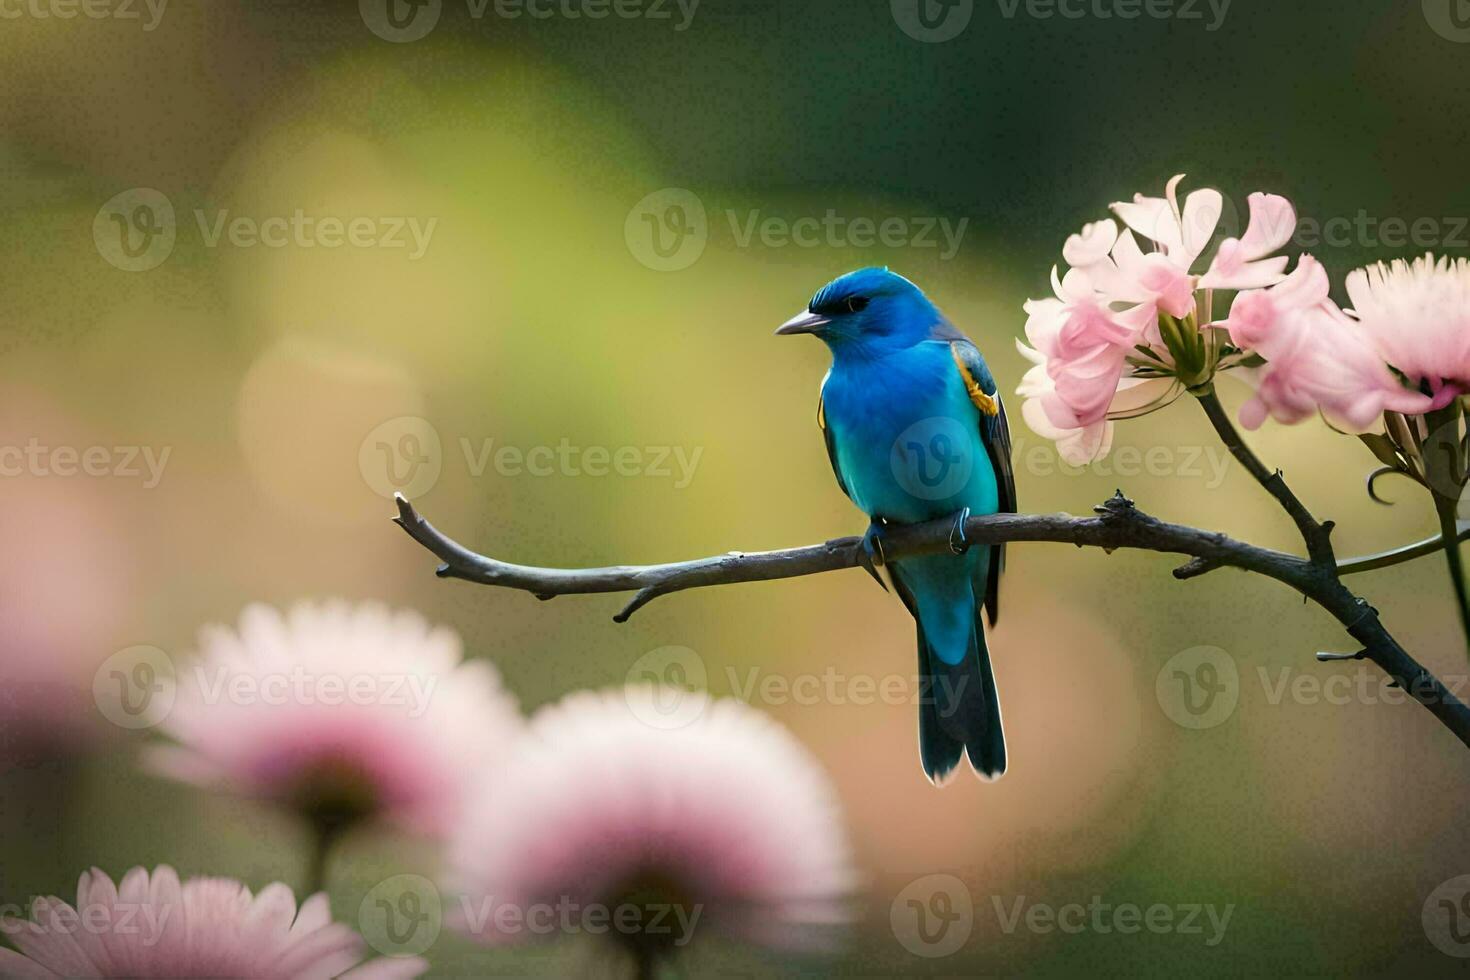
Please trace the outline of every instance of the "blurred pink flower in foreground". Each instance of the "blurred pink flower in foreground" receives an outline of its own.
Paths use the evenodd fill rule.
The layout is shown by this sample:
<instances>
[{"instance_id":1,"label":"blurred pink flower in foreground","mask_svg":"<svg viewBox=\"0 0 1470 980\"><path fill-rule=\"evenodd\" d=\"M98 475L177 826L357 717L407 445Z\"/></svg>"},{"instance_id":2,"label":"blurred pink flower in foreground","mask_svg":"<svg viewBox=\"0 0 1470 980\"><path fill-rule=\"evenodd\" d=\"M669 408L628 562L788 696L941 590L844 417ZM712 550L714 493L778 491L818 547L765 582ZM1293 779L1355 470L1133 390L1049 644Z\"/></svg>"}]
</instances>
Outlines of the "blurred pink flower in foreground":
<instances>
[{"instance_id":1,"label":"blurred pink flower in foreground","mask_svg":"<svg viewBox=\"0 0 1470 980\"><path fill-rule=\"evenodd\" d=\"M1405 387L1386 362L1376 335L1364 324L1344 313L1329 297L1330 283L1325 269L1311 256L1303 256L1291 276L1271 288L1240 293L1225 324L1235 345L1263 356L1266 363L1258 371L1256 395L1242 408L1241 421L1248 429L1257 429L1268 415L1286 423L1297 423L1320 411L1334 424L1359 433L1369 430L1388 411L1416 414L1430 409L1431 398ZM1394 339L1409 325L1400 321L1390 329L1376 328Z\"/></svg>"},{"instance_id":2,"label":"blurred pink flower in foreground","mask_svg":"<svg viewBox=\"0 0 1470 980\"><path fill-rule=\"evenodd\" d=\"M26 978L78 977L297 978L347 977L353 980L396 980L420 976L429 966L419 957L379 958L363 964L364 943L354 930L331 921L326 895L314 894L298 908L290 887L272 883L255 896L240 882L223 878L194 878L181 883L173 868L163 864L150 875L143 867L132 868L117 885L98 868L80 875L76 907L53 897L35 901L30 921L8 917L0 928L21 952L0 948L0 976Z\"/></svg>"},{"instance_id":3,"label":"blurred pink flower in foreground","mask_svg":"<svg viewBox=\"0 0 1470 980\"><path fill-rule=\"evenodd\" d=\"M1113 210L1126 226L1121 233L1112 219L1089 225L1067 240L1062 255L1071 268L1064 277L1052 270L1053 298L1028 301L1026 333L1031 346L1017 345L1033 364L1017 391L1024 399L1023 416L1034 432L1056 441L1065 460L1078 465L1104 456L1111 445L1111 421L1144 414L1168 404L1186 390L1207 385L1217 372L1240 364L1239 352L1228 351L1214 314L1214 291L1262 288L1284 279L1288 258L1271 255L1286 245L1295 229L1296 214L1285 198L1261 193L1250 195L1250 222L1244 237L1225 239L1206 264L1204 253L1220 222L1224 201L1217 190L1196 190L1180 205L1176 191L1183 177L1175 176L1161 199L1137 195L1133 202L1114 204Z\"/></svg>"},{"instance_id":4,"label":"blurred pink flower in foreground","mask_svg":"<svg viewBox=\"0 0 1470 980\"><path fill-rule=\"evenodd\" d=\"M276 802L298 810L320 826L345 826L366 818L383 818L424 834L444 834L458 819L468 788L480 781L483 767L501 755L522 725L515 699L502 688L497 672L486 661L463 662L460 639L449 629L433 628L418 614L369 603L355 606L339 602L298 604L287 614L257 604L243 611L238 630L212 626L201 633L202 651L194 663L180 666L176 705L160 727L179 744L153 747L149 760L154 769L177 779Z\"/></svg>"},{"instance_id":5,"label":"blurred pink flower in foreground","mask_svg":"<svg viewBox=\"0 0 1470 980\"><path fill-rule=\"evenodd\" d=\"M648 685L620 690L578 693L538 712L503 779L487 794L451 845L452 884L465 895L459 929L486 942L501 943L547 938L563 920L556 910L572 909L573 922L559 931L579 931L580 913L590 907L631 916L626 927L608 929L644 968L686 945L692 932L708 929L772 947L809 948L830 945L849 916L855 875L834 789L815 759L788 731L744 703ZM644 721L668 717L658 708L678 700L688 725L656 727ZM542 909L550 926L536 928Z\"/></svg>"}]
</instances>

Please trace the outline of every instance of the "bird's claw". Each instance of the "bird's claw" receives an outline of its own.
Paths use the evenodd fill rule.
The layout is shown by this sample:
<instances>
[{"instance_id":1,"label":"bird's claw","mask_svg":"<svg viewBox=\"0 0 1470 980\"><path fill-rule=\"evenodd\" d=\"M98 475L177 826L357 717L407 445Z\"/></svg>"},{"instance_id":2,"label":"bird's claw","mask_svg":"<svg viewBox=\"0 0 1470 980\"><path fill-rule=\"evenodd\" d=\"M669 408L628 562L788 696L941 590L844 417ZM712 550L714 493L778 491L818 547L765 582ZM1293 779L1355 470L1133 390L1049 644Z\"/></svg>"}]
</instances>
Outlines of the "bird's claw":
<instances>
[{"instance_id":1,"label":"bird's claw","mask_svg":"<svg viewBox=\"0 0 1470 980\"><path fill-rule=\"evenodd\" d=\"M970 544L966 536L965 527L967 521L971 515L970 507L963 507L956 516L949 537L949 547L952 553L957 556L965 554L970 549Z\"/></svg>"},{"instance_id":2,"label":"bird's claw","mask_svg":"<svg viewBox=\"0 0 1470 980\"><path fill-rule=\"evenodd\" d=\"M876 520L871 522L861 541L859 553L859 564L886 592L888 587L877 570L877 566L887 564L882 542L882 525Z\"/></svg>"}]
</instances>

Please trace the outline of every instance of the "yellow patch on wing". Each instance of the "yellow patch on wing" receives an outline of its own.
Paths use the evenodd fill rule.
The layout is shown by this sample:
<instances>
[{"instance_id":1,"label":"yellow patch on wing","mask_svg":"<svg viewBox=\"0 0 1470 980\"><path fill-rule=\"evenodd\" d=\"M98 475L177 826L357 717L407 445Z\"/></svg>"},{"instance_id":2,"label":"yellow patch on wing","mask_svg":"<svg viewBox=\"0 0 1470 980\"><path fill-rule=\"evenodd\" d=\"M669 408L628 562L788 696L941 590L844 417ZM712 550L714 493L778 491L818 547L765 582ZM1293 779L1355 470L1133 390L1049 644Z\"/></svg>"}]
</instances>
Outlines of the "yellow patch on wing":
<instances>
[{"instance_id":1,"label":"yellow patch on wing","mask_svg":"<svg viewBox=\"0 0 1470 980\"><path fill-rule=\"evenodd\" d=\"M817 422L819 429L825 432L827 427L826 423L824 399L819 397L817 416Z\"/></svg>"},{"instance_id":2,"label":"yellow patch on wing","mask_svg":"<svg viewBox=\"0 0 1470 980\"><path fill-rule=\"evenodd\" d=\"M957 344L951 343L951 350L952 356L964 382L967 393L973 404L985 415L994 417L999 414L1000 408L996 394L987 394L973 376L960 354Z\"/></svg>"}]
</instances>

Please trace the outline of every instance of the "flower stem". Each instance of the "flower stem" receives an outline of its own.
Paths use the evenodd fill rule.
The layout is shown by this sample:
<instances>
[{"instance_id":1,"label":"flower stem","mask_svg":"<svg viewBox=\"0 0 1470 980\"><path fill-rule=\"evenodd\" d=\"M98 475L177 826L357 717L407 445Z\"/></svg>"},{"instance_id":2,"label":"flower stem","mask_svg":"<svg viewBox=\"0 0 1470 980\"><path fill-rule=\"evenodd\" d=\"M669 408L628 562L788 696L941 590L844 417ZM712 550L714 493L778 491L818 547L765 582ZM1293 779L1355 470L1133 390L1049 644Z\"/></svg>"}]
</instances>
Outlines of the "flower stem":
<instances>
[{"instance_id":1,"label":"flower stem","mask_svg":"<svg viewBox=\"0 0 1470 980\"><path fill-rule=\"evenodd\" d=\"M1435 506L1440 526L1442 542L1455 595L1463 632L1470 648L1470 593L1467 589L1465 568L1459 545L1459 532L1457 520L1457 502L1435 493Z\"/></svg>"},{"instance_id":2,"label":"flower stem","mask_svg":"<svg viewBox=\"0 0 1470 980\"><path fill-rule=\"evenodd\" d=\"M1310 560L1321 569L1336 574L1336 564L1330 541L1331 522L1319 523L1286 484L1279 471L1271 471L1245 443L1220 402L1212 384L1190 389L1201 405L1219 437L1235 458L1265 490L1274 497L1295 523L1307 547Z\"/></svg>"},{"instance_id":3,"label":"flower stem","mask_svg":"<svg viewBox=\"0 0 1470 980\"><path fill-rule=\"evenodd\" d=\"M1220 438L1233 455L1259 483L1265 484L1271 479L1272 473L1243 441L1211 385L1193 391Z\"/></svg>"},{"instance_id":4,"label":"flower stem","mask_svg":"<svg viewBox=\"0 0 1470 980\"><path fill-rule=\"evenodd\" d=\"M632 948L634 963L634 980L660 980L662 961L659 955L650 947L644 944L633 944Z\"/></svg>"},{"instance_id":5,"label":"flower stem","mask_svg":"<svg viewBox=\"0 0 1470 980\"><path fill-rule=\"evenodd\" d=\"M326 891L328 866L333 847L346 829L344 823L328 820L313 820L311 846L308 862L305 895L310 895L320 891Z\"/></svg>"}]
</instances>

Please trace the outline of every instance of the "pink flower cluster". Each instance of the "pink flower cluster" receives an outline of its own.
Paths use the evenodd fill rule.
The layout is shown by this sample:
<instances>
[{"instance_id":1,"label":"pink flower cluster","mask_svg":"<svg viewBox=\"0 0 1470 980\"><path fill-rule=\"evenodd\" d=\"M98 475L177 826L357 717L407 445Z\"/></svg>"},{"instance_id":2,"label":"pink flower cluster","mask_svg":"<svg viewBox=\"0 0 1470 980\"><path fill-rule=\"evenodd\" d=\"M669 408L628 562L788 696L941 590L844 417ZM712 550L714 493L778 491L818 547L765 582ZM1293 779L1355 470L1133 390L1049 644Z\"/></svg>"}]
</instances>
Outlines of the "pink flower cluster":
<instances>
[{"instance_id":1,"label":"pink flower cluster","mask_svg":"<svg viewBox=\"0 0 1470 980\"><path fill-rule=\"evenodd\" d=\"M1225 239L1206 263L1204 253L1219 224L1225 202L1219 192L1207 189L1192 192L1180 207L1177 190L1183 176L1174 177L1162 198L1136 196L1133 202L1112 206L1124 229L1110 219L1092 224L1067 240L1063 255L1070 268L1064 277L1052 270L1054 297L1026 303L1029 345L1017 344L1033 365L1017 392L1024 397L1023 415L1035 431L1057 441L1064 458L1077 465L1104 456L1111 445L1112 420L1141 414L1168 403L1188 386L1207 382L1220 361L1220 345L1212 320L1212 291L1268 287L1284 279L1288 258L1272 255L1286 244L1295 228L1295 212L1285 198L1261 193L1250 196L1250 223L1243 237Z\"/></svg>"},{"instance_id":2,"label":"pink flower cluster","mask_svg":"<svg viewBox=\"0 0 1470 980\"><path fill-rule=\"evenodd\" d=\"M1186 390L1205 391L1217 373L1236 368L1256 390L1240 414L1245 427L1258 428L1267 417L1294 424L1320 412L1336 426L1359 432L1373 428L1385 413L1422 414L1470 391L1470 262L1426 258L1375 266L1352 273L1345 284L1355 309L1345 311L1331 300L1328 274L1314 258L1304 254L1288 276L1289 258L1278 254L1295 232L1296 212L1285 198L1263 193L1251 194L1249 224L1242 238L1226 238L1206 261L1205 250L1217 231L1224 202L1218 191L1192 192L1180 207L1175 176L1162 198L1139 197L1112 207L1125 229L1110 220L1089 225L1065 243L1066 276L1052 275L1054 297L1026 303L1028 345L1017 346L1034 365L1022 380L1023 416L1033 430L1057 442L1062 456L1073 465L1093 461L1110 451L1113 420L1141 415L1166 405ZM1234 302L1216 317L1218 290L1234 291Z\"/></svg>"}]
</instances>

